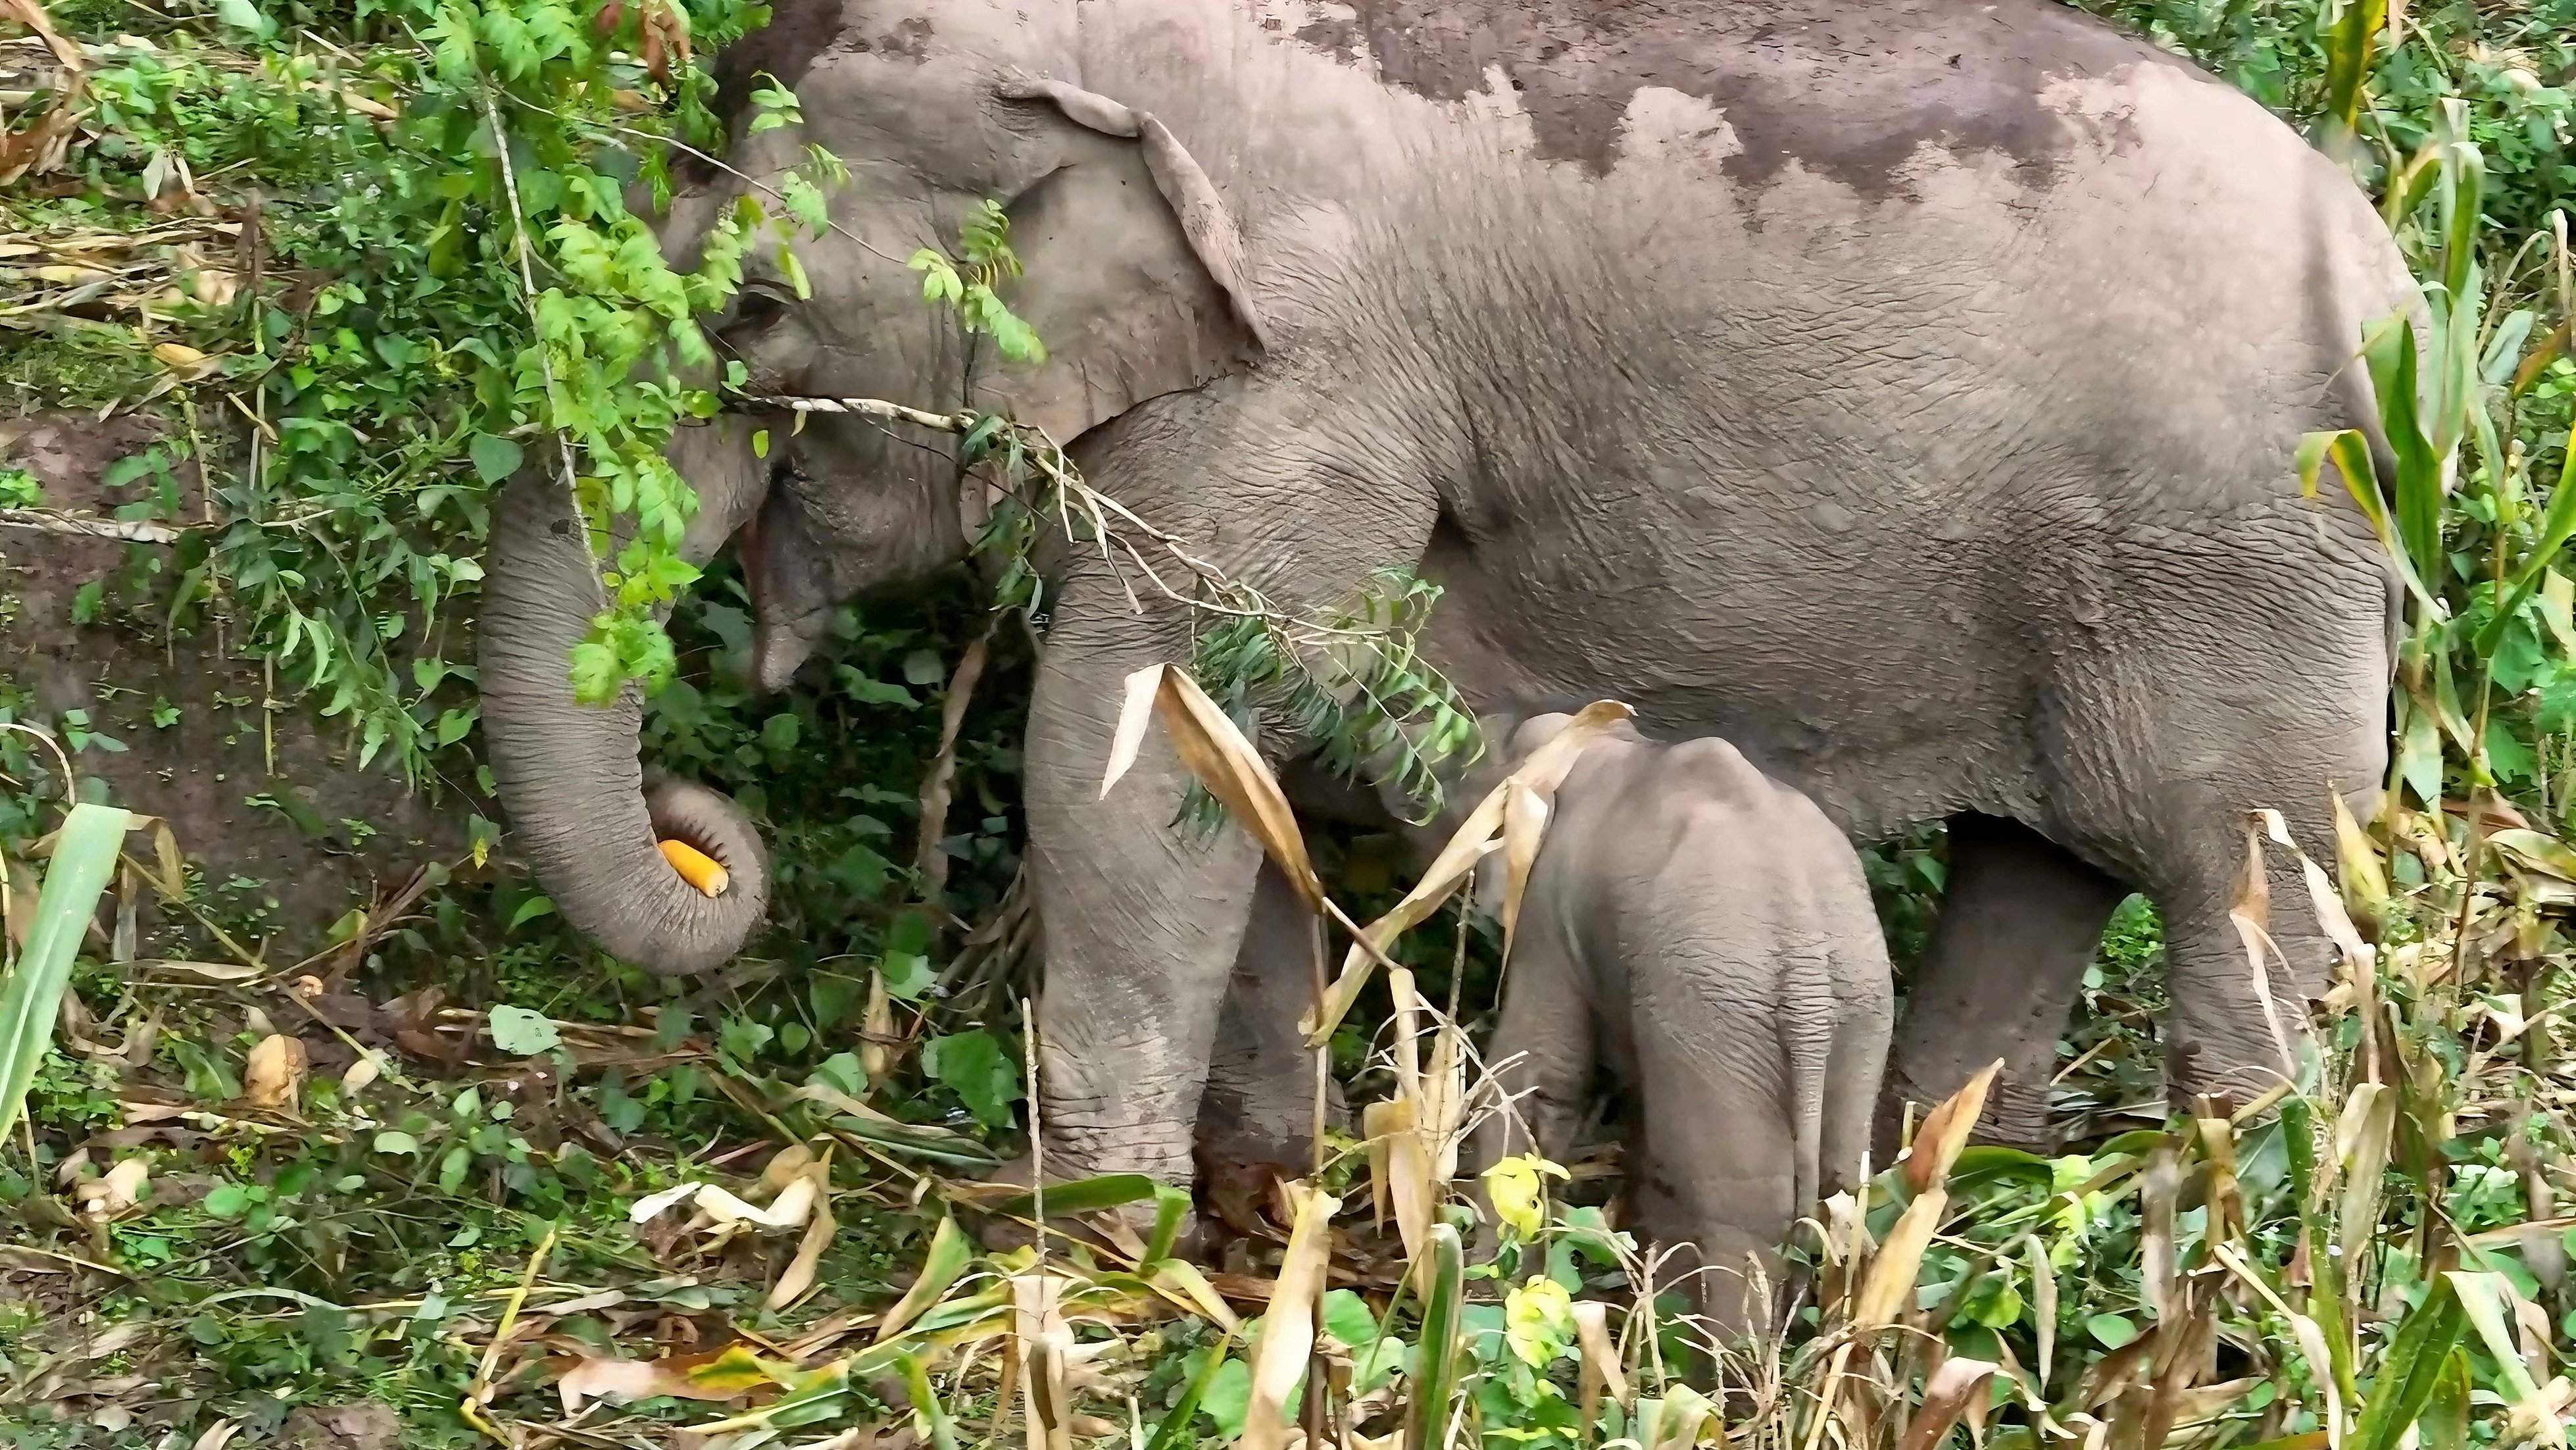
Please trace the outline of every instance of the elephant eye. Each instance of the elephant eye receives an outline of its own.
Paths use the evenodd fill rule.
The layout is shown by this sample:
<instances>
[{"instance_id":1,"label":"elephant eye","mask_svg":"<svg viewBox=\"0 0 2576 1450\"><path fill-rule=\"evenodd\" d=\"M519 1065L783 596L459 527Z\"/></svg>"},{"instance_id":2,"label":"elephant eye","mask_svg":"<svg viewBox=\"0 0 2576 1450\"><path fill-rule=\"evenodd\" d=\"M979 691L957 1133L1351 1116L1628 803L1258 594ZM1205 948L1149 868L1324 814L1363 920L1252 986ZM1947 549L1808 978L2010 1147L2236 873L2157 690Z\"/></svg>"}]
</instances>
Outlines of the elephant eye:
<instances>
[{"instance_id":1,"label":"elephant eye","mask_svg":"<svg viewBox=\"0 0 2576 1450\"><path fill-rule=\"evenodd\" d=\"M766 281L746 282L735 301L733 322L738 325L753 327L765 326L776 321L784 313L792 299L785 290Z\"/></svg>"}]
</instances>

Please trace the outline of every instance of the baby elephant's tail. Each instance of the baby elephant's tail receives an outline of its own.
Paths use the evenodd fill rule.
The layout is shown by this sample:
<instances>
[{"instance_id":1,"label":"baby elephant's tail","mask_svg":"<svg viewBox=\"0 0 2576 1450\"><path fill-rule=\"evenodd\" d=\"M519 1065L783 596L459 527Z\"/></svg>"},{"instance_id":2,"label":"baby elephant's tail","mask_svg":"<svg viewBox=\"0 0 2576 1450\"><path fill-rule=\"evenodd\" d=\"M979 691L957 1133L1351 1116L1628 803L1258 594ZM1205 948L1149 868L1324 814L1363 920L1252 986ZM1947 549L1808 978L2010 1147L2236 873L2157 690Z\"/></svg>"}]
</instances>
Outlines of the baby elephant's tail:
<instances>
[{"instance_id":1,"label":"baby elephant's tail","mask_svg":"<svg viewBox=\"0 0 2576 1450\"><path fill-rule=\"evenodd\" d=\"M1830 999L1833 1021L1819 1051L1797 1052L1791 1064L1796 1107L1799 1213L1813 1213L1823 1196L1860 1184L1892 1033L1893 1003L1888 971L1883 967L1875 975L1843 973Z\"/></svg>"}]
</instances>

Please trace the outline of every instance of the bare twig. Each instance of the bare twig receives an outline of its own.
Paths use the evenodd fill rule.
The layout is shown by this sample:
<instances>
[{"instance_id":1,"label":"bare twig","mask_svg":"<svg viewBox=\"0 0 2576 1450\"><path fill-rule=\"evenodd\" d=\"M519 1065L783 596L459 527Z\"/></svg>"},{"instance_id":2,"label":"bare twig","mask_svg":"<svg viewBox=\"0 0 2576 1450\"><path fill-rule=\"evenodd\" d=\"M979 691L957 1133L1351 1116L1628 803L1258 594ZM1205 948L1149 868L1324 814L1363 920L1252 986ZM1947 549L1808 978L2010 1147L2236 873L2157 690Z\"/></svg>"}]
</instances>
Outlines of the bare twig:
<instances>
[{"instance_id":1,"label":"bare twig","mask_svg":"<svg viewBox=\"0 0 2576 1450\"><path fill-rule=\"evenodd\" d=\"M537 294L525 221L509 149L509 139L492 90L487 84L483 96L486 118L494 138L513 225L512 239L521 285L521 301L537 338L536 350L549 407L553 407L556 391L550 351L536 307ZM575 489L576 471L567 436L550 425L547 430L557 445L561 481L569 496Z\"/></svg>"},{"instance_id":2,"label":"bare twig","mask_svg":"<svg viewBox=\"0 0 2576 1450\"><path fill-rule=\"evenodd\" d=\"M167 544L176 542L187 530L153 522L118 520L87 514L53 510L0 508L0 527L61 535L115 539L138 543Z\"/></svg>"}]
</instances>

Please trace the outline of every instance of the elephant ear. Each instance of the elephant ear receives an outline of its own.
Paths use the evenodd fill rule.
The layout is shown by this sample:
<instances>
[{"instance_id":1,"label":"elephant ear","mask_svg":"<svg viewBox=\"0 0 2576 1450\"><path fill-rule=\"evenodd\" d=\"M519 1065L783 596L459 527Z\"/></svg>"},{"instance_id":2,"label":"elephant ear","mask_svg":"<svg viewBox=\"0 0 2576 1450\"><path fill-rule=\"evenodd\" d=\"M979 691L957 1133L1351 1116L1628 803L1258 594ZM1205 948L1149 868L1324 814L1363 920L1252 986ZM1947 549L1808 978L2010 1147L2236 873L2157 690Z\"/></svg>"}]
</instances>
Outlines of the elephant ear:
<instances>
[{"instance_id":1,"label":"elephant ear","mask_svg":"<svg viewBox=\"0 0 2576 1450\"><path fill-rule=\"evenodd\" d=\"M1020 421L1039 425L1062 443L1152 397L1193 388L1258 362L1267 348L1267 335L1244 284L1243 244L1229 212L1201 166L1155 117L1059 81L1020 78L1001 85L1002 98L1045 104L1070 125L1048 167L1006 200L1013 244L1027 275L1012 304L1043 340L1049 359L1038 367L1003 366L978 381Z\"/></svg>"}]
</instances>

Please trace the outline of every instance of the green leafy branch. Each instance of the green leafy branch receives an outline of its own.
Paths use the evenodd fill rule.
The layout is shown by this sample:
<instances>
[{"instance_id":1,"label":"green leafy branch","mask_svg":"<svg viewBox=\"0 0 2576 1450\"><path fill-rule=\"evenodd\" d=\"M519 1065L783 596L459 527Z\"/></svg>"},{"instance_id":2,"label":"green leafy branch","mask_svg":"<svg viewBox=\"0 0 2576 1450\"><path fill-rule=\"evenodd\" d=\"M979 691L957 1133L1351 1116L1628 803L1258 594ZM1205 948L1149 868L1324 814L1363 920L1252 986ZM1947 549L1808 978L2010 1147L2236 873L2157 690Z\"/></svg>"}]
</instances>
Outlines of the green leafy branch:
<instances>
[{"instance_id":1,"label":"green leafy branch","mask_svg":"<svg viewBox=\"0 0 2576 1450\"><path fill-rule=\"evenodd\" d=\"M1013 362L1036 363L1045 361L1046 351L1036 332L1004 303L996 290L1002 282L1022 276L1022 265L1008 243L1009 219L1000 202L989 198L982 200L960 227L960 254L953 257L931 246L918 249L907 262L910 268L923 274L922 296L927 303L955 307L962 330L969 336L991 336L1003 357Z\"/></svg>"}]
</instances>

